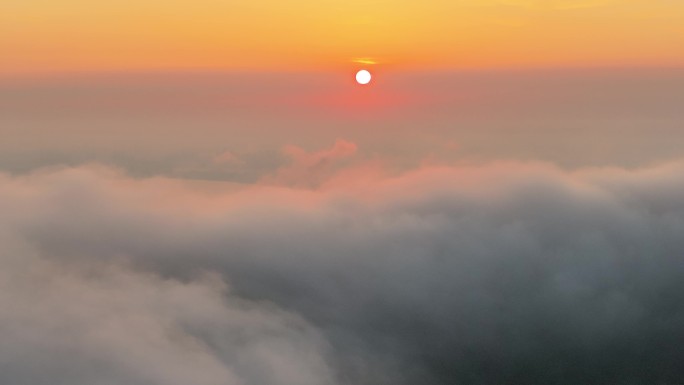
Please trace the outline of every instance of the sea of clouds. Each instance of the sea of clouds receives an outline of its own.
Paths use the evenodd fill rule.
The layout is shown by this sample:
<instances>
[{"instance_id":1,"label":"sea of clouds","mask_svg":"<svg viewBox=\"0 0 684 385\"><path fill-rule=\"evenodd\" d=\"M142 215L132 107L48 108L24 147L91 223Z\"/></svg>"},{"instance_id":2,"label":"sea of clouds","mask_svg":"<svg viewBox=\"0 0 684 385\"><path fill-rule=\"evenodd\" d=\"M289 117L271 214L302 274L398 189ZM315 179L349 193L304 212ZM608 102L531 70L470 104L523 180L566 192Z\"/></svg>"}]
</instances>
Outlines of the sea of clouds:
<instances>
[{"instance_id":1,"label":"sea of clouds","mask_svg":"<svg viewBox=\"0 0 684 385\"><path fill-rule=\"evenodd\" d=\"M132 177L122 170L97 164L47 168L19 174L0 174L0 384L63 385L186 385L583 384L679 384L684 376L684 165L677 161L641 169L587 168L570 171L540 162L492 162L476 165L426 165L409 171L391 172L375 161L346 164L356 153L356 144L339 140L332 148L312 153L293 147L286 150L292 162L253 183L204 182L158 177Z\"/></svg>"}]
</instances>

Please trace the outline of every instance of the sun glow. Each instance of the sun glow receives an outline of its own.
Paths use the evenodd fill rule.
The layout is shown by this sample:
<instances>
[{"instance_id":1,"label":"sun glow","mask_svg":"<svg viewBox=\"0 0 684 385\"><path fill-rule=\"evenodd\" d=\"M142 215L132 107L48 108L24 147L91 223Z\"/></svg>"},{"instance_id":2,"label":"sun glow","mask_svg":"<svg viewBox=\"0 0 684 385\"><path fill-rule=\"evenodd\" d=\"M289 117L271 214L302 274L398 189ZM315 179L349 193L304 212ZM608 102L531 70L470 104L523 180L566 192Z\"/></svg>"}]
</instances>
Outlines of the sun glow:
<instances>
[{"instance_id":1,"label":"sun glow","mask_svg":"<svg viewBox=\"0 0 684 385\"><path fill-rule=\"evenodd\" d=\"M356 82L362 85L368 84L371 80L372 77L369 71L365 70L359 70L356 75Z\"/></svg>"}]
</instances>

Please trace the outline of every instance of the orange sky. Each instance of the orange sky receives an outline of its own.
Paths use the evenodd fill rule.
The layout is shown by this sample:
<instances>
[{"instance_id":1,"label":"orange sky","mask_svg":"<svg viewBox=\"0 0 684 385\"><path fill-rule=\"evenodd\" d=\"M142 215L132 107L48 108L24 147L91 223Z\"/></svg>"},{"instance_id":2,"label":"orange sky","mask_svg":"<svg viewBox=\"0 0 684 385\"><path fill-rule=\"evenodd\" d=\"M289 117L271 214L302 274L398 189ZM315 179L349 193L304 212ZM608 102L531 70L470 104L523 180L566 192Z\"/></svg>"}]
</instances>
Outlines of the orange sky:
<instances>
[{"instance_id":1,"label":"orange sky","mask_svg":"<svg viewBox=\"0 0 684 385\"><path fill-rule=\"evenodd\" d=\"M323 70L350 67L353 58L371 58L381 64L403 68L553 67L586 66L684 66L684 2L677 0L356 0L206 0L180 1L144 0L4 0L0 5L0 73L157 69Z\"/></svg>"}]
</instances>

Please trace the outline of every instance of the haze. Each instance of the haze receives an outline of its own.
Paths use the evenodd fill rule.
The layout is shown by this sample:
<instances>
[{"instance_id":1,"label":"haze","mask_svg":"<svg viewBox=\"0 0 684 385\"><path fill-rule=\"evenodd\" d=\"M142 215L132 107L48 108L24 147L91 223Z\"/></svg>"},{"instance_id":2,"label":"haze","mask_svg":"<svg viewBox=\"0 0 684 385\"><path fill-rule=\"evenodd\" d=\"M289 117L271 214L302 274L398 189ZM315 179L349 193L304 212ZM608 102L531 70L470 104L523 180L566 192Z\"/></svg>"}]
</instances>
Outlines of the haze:
<instances>
[{"instance_id":1,"label":"haze","mask_svg":"<svg viewBox=\"0 0 684 385\"><path fill-rule=\"evenodd\" d=\"M684 108L684 2L667 0L585 1L307 1L160 1L4 0L0 6L0 381L1 385L429 385L570 384L675 385L684 377ZM374 74L370 85L357 85L354 74L364 67Z\"/></svg>"}]
</instances>

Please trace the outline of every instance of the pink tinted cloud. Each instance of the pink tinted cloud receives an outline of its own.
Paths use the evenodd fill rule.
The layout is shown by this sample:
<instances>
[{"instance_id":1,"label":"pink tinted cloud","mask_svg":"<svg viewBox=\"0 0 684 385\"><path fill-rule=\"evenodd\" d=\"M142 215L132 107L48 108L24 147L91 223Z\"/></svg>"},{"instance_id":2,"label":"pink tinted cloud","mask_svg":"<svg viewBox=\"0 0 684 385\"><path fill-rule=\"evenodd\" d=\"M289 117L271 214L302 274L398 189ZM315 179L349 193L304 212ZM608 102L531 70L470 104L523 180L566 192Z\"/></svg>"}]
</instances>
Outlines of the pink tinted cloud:
<instances>
[{"instance_id":1,"label":"pink tinted cloud","mask_svg":"<svg viewBox=\"0 0 684 385\"><path fill-rule=\"evenodd\" d=\"M269 184L277 184L293 186L316 186L333 176L341 166L345 160L352 158L357 152L358 148L355 143L341 139L337 139L331 148L310 152L293 145L288 145L283 148L283 154L290 158L290 163L276 170L274 174L262 178L262 183Z\"/></svg>"},{"instance_id":2,"label":"pink tinted cloud","mask_svg":"<svg viewBox=\"0 0 684 385\"><path fill-rule=\"evenodd\" d=\"M111 383L183 384L193 377L198 384L214 384L227 378L235 383L274 385L363 383L364 377L391 378L397 384L422 383L414 367L435 378L430 384L451 384L454 375L482 375L471 367L488 352L502 360L488 361L487 384L505 383L520 360L531 371L524 382L563 383L550 366L579 378L597 373L617 384L635 383L619 380L634 367L652 383L680 375L681 308L684 205L684 162L641 169L586 169L570 172L549 164L502 162L473 166L424 166L405 173L367 177L363 183L344 183L363 173L364 166L339 164L323 173L311 173L307 168L348 160L357 152L355 144L339 140L332 148L311 152L292 147L286 150L293 160L276 187L262 183L242 185L134 177L105 167L89 166L46 170L26 175L0 174L0 336L0 353L14 370L0 372L0 382L45 385L56 382L85 385L104 379ZM643 351L668 366L642 369ZM434 366L446 362L460 370L445 377ZM572 361L577 356L587 357L587 363ZM209 271L212 280L196 279ZM539 335L540 323L549 331ZM67 349L74 354L53 354Z\"/></svg>"}]
</instances>

